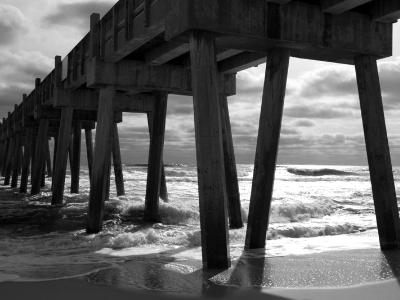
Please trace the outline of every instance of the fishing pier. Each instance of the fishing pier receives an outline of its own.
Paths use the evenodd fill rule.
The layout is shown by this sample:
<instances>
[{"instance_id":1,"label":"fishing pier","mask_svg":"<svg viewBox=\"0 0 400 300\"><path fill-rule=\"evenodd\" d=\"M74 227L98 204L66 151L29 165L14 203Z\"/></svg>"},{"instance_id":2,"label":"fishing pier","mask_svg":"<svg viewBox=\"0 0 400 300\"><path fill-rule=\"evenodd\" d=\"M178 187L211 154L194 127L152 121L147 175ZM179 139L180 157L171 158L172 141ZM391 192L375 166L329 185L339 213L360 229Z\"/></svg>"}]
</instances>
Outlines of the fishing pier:
<instances>
[{"instance_id":1,"label":"fishing pier","mask_svg":"<svg viewBox=\"0 0 400 300\"><path fill-rule=\"evenodd\" d=\"M400 222L388 143L377 64L377 60L392 56L393 24L400 16L400 2L396 0L138 0L120 0L102 17L95 13L90 16L90 30L65 58L56 55L53 71L43 79L36 79L34 90L28 95L23 95L22 101L2 122L0 129L0 169L5 179L4 184L19 187L21 193L38 194L43 186L45 173L52 176L52 205L62 205L68 157L71 169L71 193L79 193L79 185L82 129L85 134L90 181L90 191L87 228L88 234L102 231L104 204L109 197L110 175L113 165L118 196L125 194L117 124L123 122L124 111L147 114L150 140L144 222L155 222L159 220L159 199L168 200L163 160L163 151L168 94L193 96L203 262L205 268L225 268L230 266L228 229L243 227L237 176L227 98L236 93L236 72L266 62L266 69L245 248L252 249L265 247L288 71L290 57L355 65L381 249L400 248ZM54 154L51 162L49 139L54 139ZM92 139L93 129L96 129L94 146ZM28 192L29 176L31 187Z\"/></svg>"}]
</instances>

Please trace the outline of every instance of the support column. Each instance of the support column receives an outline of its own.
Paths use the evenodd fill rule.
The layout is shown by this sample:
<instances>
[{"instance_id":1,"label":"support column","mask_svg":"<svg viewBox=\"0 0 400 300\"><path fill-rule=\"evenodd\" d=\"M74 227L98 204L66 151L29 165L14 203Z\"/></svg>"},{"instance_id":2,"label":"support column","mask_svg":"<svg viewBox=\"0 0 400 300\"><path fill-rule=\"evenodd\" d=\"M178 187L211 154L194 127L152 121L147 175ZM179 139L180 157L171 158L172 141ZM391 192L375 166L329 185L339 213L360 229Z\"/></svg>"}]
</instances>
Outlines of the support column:
<instances>
[{"instance_id":1,"label":"support column","mask_svg":"<svg viewBox=\"0 0 400 300\"><path fill-rule=\"evenodd\" d=\"M54 136L53 141L54 141L53 154L53 158L52 167L53 171L52 176L52 181L51 190L53 190L54 179L53 177L55 168L56 158L57 149L58 141L58 133Z\"/></svg>"},{"instance_id":2,"label":"support column","mask_svg":"<svg viewBox=\"0 0 400 300\"><path fill-rule=\"evenodd\" d=\"M68 155L68 150L70 142L71 129L72 123L73 113L73 109L70 107L63 107L61 111L61 116L60 125L56 150L55 165L53 174L52 195L52 205L60 205L63 201L63 197L66 171Z\"/></svg>"},{"instance_id":3,"label":"support column","mask_svg":"<svg viewBox=\"0 0 400 300\"><path fill-rule=\"evenodd\" d=\"M162 161L161 178L160 189L159 196L164 202L168 202L168 191L166 182L165 171L165 167L163 162ZM153 124L153 117L152 112L148 112L147 114L148 124L149 131L150 141L152 140Z\"/></svg>"},{"instance_id":4,"label":"support column","mask_svg":"<svg viewBox=\"0 0 400 300\"><path fill-rule=\"evenodd\" d=\"M91 179L93 162L93 147L92 134L92 130L90 129L85 129L86 148L87 152L88 169L89 173L89 179Z\"/></svg>"},{"instance_id":5,"label":"support column","mask_svg":"<svg viewBox=\"0 0 400 300\"><path fill-rule=\"evenodd\" d=\"M225 94L220 92L220 96L219 100L221 117L222 135L223 144L224 160L226 184L228 200L228 207L230 228L234 229L243 228L243 222L241 212L241 206L236 164L233 144L231 128L228 105L227 98Z\"/></svg>"},{"instance_id":6,"label":"support column","mask_svg":"<svg viewBox=\"0 0 400 300\"><path fill-rule=\"evenodd\" d=\"M228 214L223 151L219 101L218 77L215 50L215 41L213 35L203 32L197 32L191 34L190 43L193 94L194 102L194 111L197 161L199 194L201 232L203 267L210 269L228 268L230 264L228 229Z\"/></svg>"},{"instance_id":7,"label":"support column","mask_svg":"<svg viewBox=\"0 0 400 300\"><path fill-rule=\"evenodd\" d=\"M21 178L20 189L20 193L27 193L27 187L29 174L31 157L32 155L32 149L33 129L29 127L26 131L26 138L24 142L24 157L23 161Z\"/></svg>"},{"instance_id":8,"label":"support column","mask_svg":"<svg viewBox=\"0 0 400 300\"><path fill-rule=\"evenodd\" d=\"M355 63L363 124L372 188L381 249L386 250L400 247L400 222L394 182L384 114L381 91L378 72L376 58L370 56L362 55L355 58Z\"/></svg>"},{"instance_id":9,"label":"support column","mask_svg":"<svg viewBox=\"0 0 400 300\"><path fill-rule=\"evenodd\" d=\"M277 155L281 126L282 117L288 70L290 54L289 50L276 48L269 51L268 55L265 78L259 127L253 179L245 246L248 249L264 248L266 241L266 235L269 223L269 217L272 198Z\"/></svg>"},{"instance_id":10,"label":"support column","mask_svg":"<svg viewBox=\"0 0 400 300\"><path fill-rule=\"evenodd\" d=\"M21 167L21 154L22 150L21 137L18 133L16 136L16 146L15 157L12 163L12 173L11 188L16 188L18 185L18 181L19 171Z\"/></svg>"},{"instance_id":11,"label":"support column","mask_svg":"<svg viewBox=\"0 0 400 300\"><path fill-rule=\"evenodd\" d=\"M15 144L16 140L15 137L11 137L13 138L10 138L6 161L5 166L5 172L4 185L9 185L10 183L12 166L12 162L14 158L15 148L16 147Z\"/></svg>"},{"instance_id":12,"label":"support column","mask_svg":"<svg viewBox=\"0 0 400 300\"><path fill-rule=\"evenodd\" d=\"M117 123L114 123L113 128L113 136L112 151L113 163L114 167L115 181L117 193L117 196L120 196L125 195L124 183L122 166L120 148L119 139L118 128Z\"/></svg>"},{"instance_id":13,"label":"support column","mask_svg":"<svg viewBox=\"0 0 400 300\"><path fill-rule=\"evenodd\" d=\"M73 155L73 136L72 133L69 139L68 153L69 161L70 171L72 175Z\"/></svg>"},{"instance_id":14,"label":"support column","mask_svg":"<svg viewBox=\"0 0 400 300\"><path fill-rule=\"evenodd\" d=\"M48 131L49 121L45 119L41 119L39 123L38 135L37 136L35 154L35 159L33 165L32 184L31 195L39 194L41 185L42 177L42 173L45 160L45 144L48 138Z\"/></svg>"},{"instance_id":15,"label":"support column","mask_svg":"<svg viewBox=\"0 0 400 300\"><path fill-rule=\"evenodd\" d=\"M46 160L45 153L46 149L45 151L45 146L44 144L43 151L44 151L43 158L42 166L41 171L41 178L40 187L43 188L45 187L46 169Z\"/></svg>"},{"instance_id":16,"label":"support column","mask_svg":"<svg viewBox=\"0 0 400 300\"><path fill-rule=\"evenodd\" d=\"M165 168L164 163L162 163L161 175L160 192L160 197L164 202L168 202L169 201L168 197L168 193L166 181Z\"/></svg>"},{"instance_id":17,"label":"support column","mask_svg":"<svg viewBox=\"0 0 400 300\"><path fill-rule=\"evenodd\" d=\"M145 208L144 217L145 221L154 222L159 222L159 201L161 178L162 162L164 142L166 117L168 94L166 93L155 93L154 95L156 98L153 114L152 123L152 134L150 144L146 191Z\"/></svg>"},{"instance_id":18,"label":"support column","mask_svg":"<svg viewBox=\"0 0 400 300\"><path fill-rule=\"evenodd\" d=\"M33 167L35 163L36 159L36 153L35 153L37 141L37 137L38 131L36 127L33 132L32 143L32 148L31 165L31 178L30 180L32 185L33 181L33 175L34 169Z\"/></svg>"},{"instance_id":19,"label":"support column","mask_svg":"<svg viewBox=\"0 0 400 300\"><path fill-rule=\"evenodd\" d=\"M45 147L45 153L46 165L47 175L48 177L52 177L52 165L50 153L50 149L49 140L47 140Z\"/></svg>"},{"instance_id":20,"label":"support column","mask_svg":"<svg viewBox=\"0 0 400 300\"><path fill-rule=\"evenodd\" d=\"M113 106L113 102L117 92L111 88L105 88L100 90L99 105L97 115L97 122L95 146L90 192L87 228L87 233L98 233L102 228L104 209L104 203L106 200L108 192L108 186L110 178L110 173L112 132L114 120Z\"/></svg>"},{"instance_id":21,"label":"support column","mask_svg":"<svg viewBox=\"0 0 400 300\"><path fill-rule=\"evenodd\" d=\"M2 158L2 166L1 175L4 176L5 176L6 170L7 161L8 153L9 153L11 144L10 143L10 139L6 139L4 143L5 144L4 149L4 156Z\"/></svg>"},{"instance_id":22,"label":"support column","mask_svg":"<svg viewBox=\"0 0 400 300\"><path fill-rule=\"evenodd\" d=\"M71 193L79 193L79 183L80 169L81 147L81 121L75 121L74 125L73 126L73 134L72 149L71 172Z\"/></svg>"},{"instance_id":23,"label":"support column","mask_svg":"<svg viewBox=\"0 0 400 300\"><path fill-rule=\"evenodd\" d=\"M5 151L4 148L4 143L5 145L4 141L1 141L0 144L0 169L0 173L2 173L3 167L3 159L1 159L2 158L3 158L5 154L4 151Z\"/></svg>"}]
</instances>

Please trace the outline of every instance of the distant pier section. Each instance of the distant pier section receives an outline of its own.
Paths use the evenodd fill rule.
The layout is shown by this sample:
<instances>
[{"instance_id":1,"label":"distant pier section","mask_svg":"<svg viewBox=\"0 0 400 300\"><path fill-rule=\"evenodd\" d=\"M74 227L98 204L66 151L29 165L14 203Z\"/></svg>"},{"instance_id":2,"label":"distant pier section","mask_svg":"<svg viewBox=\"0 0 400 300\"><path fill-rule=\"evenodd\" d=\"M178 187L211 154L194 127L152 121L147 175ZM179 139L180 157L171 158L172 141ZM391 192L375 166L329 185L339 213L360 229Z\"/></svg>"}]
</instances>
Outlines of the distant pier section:
<instances>
[{"instance_id":1,"label":"distant pier section","mask_svg":"<svg viewBox=\"0 0 400 300\"><path fill-rule=\"evenodd\" d=\"M381 249L400 248L400 223L376 60L392 56L393 24L400 16L400 1L396 0L136 0L120 0L104 16L94 13L90 16L90 30L65 58L56 55L54 69L47 77L35 80L35 89L28 95L23 95L21 103L3 119L0 128L0 168L5 184L20 189L20 193L38 194L43 186L45 173L52 176L52 205L62 205L68 159L71 171L71 192L79 193L82 129L85 137L90 178L90 190L87 233L99 233L102 229L104 204L109 198L110 172L114 170L118 196L125 193L117 124L123 122L123 111L147 114L150 140L144 222L159 221L159 199L168 201L167 180L164 170L163 153L168 94L193 96L203 261L205 269L230 267L228 228L243 228L240 199L227 98L236 93L236 72L267 62L266 69L245 248L265 248L288 71L290 57L294 57L355 65ZM54 154L50 155L49 139L54 139ZM96 129L94 144L92 133Z\"/></svg>"}]
</instances>

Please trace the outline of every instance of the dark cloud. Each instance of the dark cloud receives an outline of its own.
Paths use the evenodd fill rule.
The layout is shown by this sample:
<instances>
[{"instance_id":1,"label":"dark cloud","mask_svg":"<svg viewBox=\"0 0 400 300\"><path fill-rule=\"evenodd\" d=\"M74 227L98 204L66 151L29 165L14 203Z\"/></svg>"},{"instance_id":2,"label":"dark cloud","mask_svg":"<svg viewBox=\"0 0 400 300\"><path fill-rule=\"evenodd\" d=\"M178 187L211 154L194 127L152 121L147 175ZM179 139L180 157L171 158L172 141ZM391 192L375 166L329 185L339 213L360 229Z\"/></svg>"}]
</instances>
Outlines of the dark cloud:
<instances>
[{"instance_id":1,"label":"dark cloud","mask_svg":"<svg viewBox=\"0 0 400 300\"><path fill-rule=\"evenodd\" d=\"M62 3L58 4L56 10L51 13L44 18L45 24L71 26L78 27L82 29L89 29L89 18L92 13L100 13L102 16L113 7L111 6L117 1L108 0L98 1L92 0L90 1L81 2L77 3Z\"/></svg>"},{"instance_id":2,"label":"dark cloud","mask_svg":"<svg viewBox=\"0 0 400 300\"><path fill-rule=\"evenodd\" d=\"M17 8L13 6L0 4L0 46L8 45L14 42L18 37L22 33L23 33L26 28L26 20L24 16L21 11Z\"/></svg>"},{"instance_id":3,"label":"dark cloud","mask_svg":"<svg viewBox=\"0 0 400 300\"><path fill-rule=\"evenodd\" d=\"M12 112L14 108L14 105L17 104L21 103L22 99L22 94L24 93L28 93L29 89L25 87L21 86L11 85L2 86L2 84L0 84L0 118L6 117L8 112Z\"/></svg>"},{"instance_id":4,"label":"dark cloud","mask_svg":"<svg viewBox=\"0 0 400 300\"><path fill-rule=\"evenodd\" d=\"M22 100L22 94L25 93L29 94L34 89L34 81L36 77L42 78L48 74L52 67L52 60L37 52L20 51L15 52L4 50L0 50L0 104L0 115L2 116L6 115L7 111L12 109L15 104L19 104Z\"/></svg>"}]
</instances>

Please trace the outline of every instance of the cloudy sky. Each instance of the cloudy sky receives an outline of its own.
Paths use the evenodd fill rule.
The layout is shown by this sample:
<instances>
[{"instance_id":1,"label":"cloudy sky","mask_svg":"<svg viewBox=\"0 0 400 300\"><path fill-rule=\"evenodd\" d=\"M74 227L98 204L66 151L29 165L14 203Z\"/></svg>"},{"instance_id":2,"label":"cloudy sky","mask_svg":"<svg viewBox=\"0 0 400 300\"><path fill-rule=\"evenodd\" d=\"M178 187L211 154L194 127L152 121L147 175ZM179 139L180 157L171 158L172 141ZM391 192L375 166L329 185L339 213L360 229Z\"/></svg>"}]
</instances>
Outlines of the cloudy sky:
<instances>
[{"instance_id":1,"label":"cloudy sky","mask_svg":"<svg viewBox=\"0 0 400 300\"><path fill-rule=\"evenodd\" d=\"M296 59L291 59L279 154L279 164L319 164L362 165L366 164L366 157L354 67ZM28 93L33 89L35 77L42 78L52 70L55 55L66 55L88 30L89 16L92 12L105 13L117 0L37 0L33 1L19 0L0 0L0 116L4 117L14 104L21 102L22 93ZM241 163L253 163L265 66L261 65L257 68L252 68L238 74L238 95L229 98L229 104L237 161ZM192 99L187 97L172 96L169 102L165 146L165 162L193 163L195 158ZM379 63L388 131L393 163L400 166L400 26L395 24L394 56ZM119 125L122 153L125 162L143 163L147 160L148 138L147 120L141 114L124 114L124 123Z\"/></svg>"}]
</instances>

